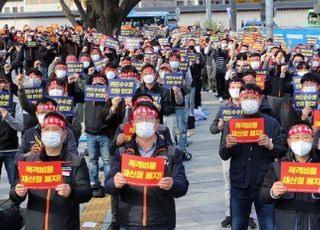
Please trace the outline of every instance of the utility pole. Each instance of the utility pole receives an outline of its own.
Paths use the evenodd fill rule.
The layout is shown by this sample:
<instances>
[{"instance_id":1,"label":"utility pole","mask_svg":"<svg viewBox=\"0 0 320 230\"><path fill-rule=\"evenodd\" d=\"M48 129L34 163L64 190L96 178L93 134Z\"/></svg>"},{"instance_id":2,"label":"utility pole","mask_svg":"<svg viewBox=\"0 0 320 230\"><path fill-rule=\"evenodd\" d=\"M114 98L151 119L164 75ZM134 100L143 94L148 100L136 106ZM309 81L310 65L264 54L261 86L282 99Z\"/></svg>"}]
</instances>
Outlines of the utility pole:
<instances>
[{"instance_id":1,"label":"utility pole","mask_svg":"<svg viewBox=\"0 0 320 230\"><path fill-rule=\"evenodd\" d=\"M233 31L237 31L237 5L236 0L232 0L230 1L231 15L231 30Z\"/></svg>"},{"instance_id":2,"label":"utility pole","mask_svg":"<svg viewBox=\"0 0 320 230\"><path fill-rule=\"evenodd\" d=\"M212 23L212 11L211 4L211 0L206 0L206 15L207 27L211 27Z\"/></svg>"},{"instance_id":3,"label":"utility pole","mask_svg":"<svg viewBox=\"0 0 320 230\"><path fill-rule=\"evenodd\" d=\"M273 9L273 0L266 0L266 37L267 39L272 38L273 38Z\"/></svg>"}]
</instances>

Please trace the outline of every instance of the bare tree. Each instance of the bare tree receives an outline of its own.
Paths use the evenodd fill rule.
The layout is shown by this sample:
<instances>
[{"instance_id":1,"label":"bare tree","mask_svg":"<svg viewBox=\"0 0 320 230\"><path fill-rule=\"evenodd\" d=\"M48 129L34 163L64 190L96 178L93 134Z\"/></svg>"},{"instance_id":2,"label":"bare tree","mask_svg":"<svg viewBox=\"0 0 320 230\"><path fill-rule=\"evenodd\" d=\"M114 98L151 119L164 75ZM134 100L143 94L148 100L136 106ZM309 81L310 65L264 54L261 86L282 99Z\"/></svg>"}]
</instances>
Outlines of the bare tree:
<instances>
[{"instance_id":1,"label":"bare tree","mask_svg":"<svg viewBox=\"0 0 320 230\"><path fill-rule=\"evenodd\" d=\"M2 11L2 9L4 6L8 1L9 0L0 0L0 11Z\"/></svg>"},{"instance_id":2,"label":"bare tree","mask_svg":"<svg viewBox=\"0 0 320 230\"><path fill-rule=\"evenodd\" d=\"M82 24L85 28L92 27L97 27L99 31L103 33L108 35L112 35L118 32L121 26L122 22L129 13L141 0L88 0L84 1L78 0L74 0L74 4L75 4L78 10L79 14L81 18ZM75 18L74 14L64 1L65 0L60 0L61 8L62 6L63 11L70 22L75 26L80 24Z\"/></svg>"}]
</instances>

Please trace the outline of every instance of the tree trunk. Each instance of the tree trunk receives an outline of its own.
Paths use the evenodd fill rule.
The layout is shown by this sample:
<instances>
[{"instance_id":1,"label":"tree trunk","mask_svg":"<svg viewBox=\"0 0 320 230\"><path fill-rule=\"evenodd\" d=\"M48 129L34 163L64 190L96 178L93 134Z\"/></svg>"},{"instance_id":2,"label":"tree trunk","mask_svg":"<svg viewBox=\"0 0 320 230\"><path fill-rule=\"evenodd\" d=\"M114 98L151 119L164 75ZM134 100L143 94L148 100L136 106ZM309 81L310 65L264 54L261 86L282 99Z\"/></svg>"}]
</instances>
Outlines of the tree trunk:
<instances>
[{"instance_id":1,"label":"tree trunk","mask_svg":"<svg viewBox=\"0 0 320 230\"><path fill-rule=\"evenodd\" d=\"M72 12L69 8L65 3L64 0L60 0L60 4L64 13L67 18L72 24L74 26L78 26L79 24L76 20Z\"/></svg>"}]
</instances>

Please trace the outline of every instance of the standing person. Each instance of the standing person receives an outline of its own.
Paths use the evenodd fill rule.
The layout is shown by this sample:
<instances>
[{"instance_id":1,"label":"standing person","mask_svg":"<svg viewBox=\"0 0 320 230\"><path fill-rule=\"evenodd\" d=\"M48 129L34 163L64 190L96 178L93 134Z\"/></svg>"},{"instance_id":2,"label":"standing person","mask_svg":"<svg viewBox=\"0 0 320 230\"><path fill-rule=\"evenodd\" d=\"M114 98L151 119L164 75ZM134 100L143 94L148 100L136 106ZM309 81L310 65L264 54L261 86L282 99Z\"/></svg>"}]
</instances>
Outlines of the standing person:
<instances>
[{"instance_id":1,"label":"standing person","mask_svg":"<svg viewBox=\"0 0 320 230\"><path fill-rule=\"evenodd\" d=\"M135 108L133 112L133 124L135 128L135 134L130 142L129 142L122 148L117 149L114 160L114 164L105 183L106 192L115 195L119 195L119 217L120 229L128 230L133 229L142 229L149 230L154 229L171 230L175 229L176 220L175 203L174 198L178 198L184 196L187 192L189 183L186 177L184 166L183 167L181 152L172 146L166 144L163 138L155 132L159 123L157 108L152 103L141 102ZM165 166L165 172L164 176L160 181L157 187L148 187L136 186L127 184L127 180L121 172L121 157L123 153L145 157L165 158L167 162Z\"/></svg>"},{"instance_id":2,"label":"standing person","mask_svg":"<svg viewBox=\"0 0 320 230\"><path fill-rule=\"evenodd\" d=\"M0 107L0 174L1 176L1 171L3 163L4 163L7 172L10 185L13 185L16 178L15 162L14 159L18 146L18 137L17 132L22 131L24 127L23 118L23 111L19 103L13 102L9 111L5 109ZM10 84L8 80L4 77L0 77L0 92L9 92L13 96L10 89Z\"/></svg>"},{"instance_id":3,"label":"standing person","mask_svg":"<svg viewBox=\"0 0 320 230\"><path fill-rule=\"evenodd\" d=\"M289 192L281 181L280 175L282 162L307 163L320 163L319 155L316 151L312 149L312 144L314 140L312 127L304 123L297 123L289 129L287 142L290 148L286 156L279 161L274 162L270 167L262 185L260 191L261 200L265 203L275 205L275 226L277 230L285 230L289 229L304 230L315 230L319 229L320 223L320 208L319 201L320 197L319 192L312 193L296 192Z\"/></svg>"},{"instance_id":4,"label":"standing person","mask_svg":"<svg viewBox=\"0 0 320 230\"><path fill-rule=\"evenodd\" d=\"M283 142L281 138L281 130L278 122L273 118L260 113L259 109L262 99L262 92L260 88L253 84L248 84L241 87L240 92L240 105L243 112L242 118L263 118L264 122L264 133L259 139L257 143L237 143L236 138L230 134L229 125L229 121L225 124L219 153L220 157L224 160L230 159L230 178L231 190L230 188L231 201L230 205L231 209L231 226L232 230L247 229L252 203L254 203L257 214L260 229L274 229L274 206L262 204L259 198L259 190L264 178L270 164L275 161L281 153L285 151Z\"/></svg>"},{"instance_id":5,"label":"standing person","mask_svg":"<svg viewBox=\"0 0 320 230\"><path fill-rule=\"evenodd\" d=\"M228 61L229 63L228 50L228 39L222 39L220 43L220 47L216 49L214 49L213 54L216 65L216 74L217 90L217 94L220 102L222 103L224 98L226 97L225 86L225 80L226 68Z\"/></svg>"},{"instance_id":6,"label":"standing person","mask_svg":"<svg viewBox=\"0 0 320 230\"><path fill-rule=\"evenodd\" d=\"M206 63L207 77L208 77L207 82L208 88L208 93L211 94L216 91L216 79L215 81L216 75L216 65L215 61L213 57L213 50L211 42L209 40L209 44L204 48L204 51Z\"/></svg>"},{"instance_id":7,"label":"standing person","mask_svg":"<svg viewBox=\"0 0 320 230\"><path fill-rule=\"evenodd\" d=\"M54 60L55 54L53 51L52 47L50 44L46 44L46 46L42 45L40 46L39 51L39 60L38 65L40 62L40 71L42 72L43 78L43 79L47 80L48 78L48 70L49 66L52 62ZM37 62L38 61L34 62L37 63Z\"/></svg>"},{"instance_id":8,"label":"standing person","mask_svg":"<svg viewBox=\"0 0 320 230\"><path fill-rule=\"evenodd\" d=\"M10 193L10 199L16 203L22 203L28 195L28 202L26 210L25 225L25 230L41 230L45 229L60 230L71 230L80 229L80 209L79 204L89 201L92 196L92 191L90 187L89 174L85 159L67 150L67 144L64 143L67 135L66 129L67 125L65 118L61 114L54 112L50 112L45 116L44 121L41 126L41 137L44 147L40 154L31 155L26 157L25 161L35 162L36 161L48 162L53 161L62 161L62 166L68 173L63 175L63 183L59 185L54 189L40 190L28 189L23 184L19 183L12 187Z\"/></svg>"}]
</instances>

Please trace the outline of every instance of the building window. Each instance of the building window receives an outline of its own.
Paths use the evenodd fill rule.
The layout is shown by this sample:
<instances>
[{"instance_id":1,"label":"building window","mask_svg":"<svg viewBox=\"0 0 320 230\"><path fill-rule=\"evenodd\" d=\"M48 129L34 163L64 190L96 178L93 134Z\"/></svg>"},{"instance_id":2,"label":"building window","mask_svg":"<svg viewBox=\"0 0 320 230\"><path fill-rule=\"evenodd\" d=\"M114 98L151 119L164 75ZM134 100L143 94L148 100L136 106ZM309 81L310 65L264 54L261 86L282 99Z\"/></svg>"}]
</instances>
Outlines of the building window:
<instances>
[{"instance_id":1,"label":"building window","mask_svg":"<svg viewBox=\"0 0 320 230\"><path fill-rule=\"evenodd\" d=\"M13 13L17 13L18 11L18 7L12 7L12 11Z\"/></svg>"},{"instance_id":2,"label":"building window","mask_svg":"<svg viewBox=\"0 0 320 230\"><path fill-rule=\"evenodd\" d=\"M229 4L229 0L225 0L225 4Z\"/></svg>"},{"instance_id":3,"label":"building window","mask_svg":"<svg viewBox=\"0 0 320 230\"><path fill-rule=\"evenodd\" d=\"M4 13L10 13L10 7L5 7L4 9Z\"/></svg>"},{"instance_id":4,"label":"building window","mask_svg":"<svg viewBox=\"0 0 320 230\"><path fill-rule=\"evenodd\" d=\"M200 0L199 1L199 5L204 5L204 1Z\"/></svg>"},{"instance_id":5,"label":"building window","mask_svg":"<svg viewBox=\"0 0 320 230\"><path fill-rule=\"evenodd\" d=\"M188 6L190 6L195 5L194 1L188 1Z\"/></svg>"},{"instance_id":6,"label":"building window","mask_svg":"<svg viewBox=\"0 0 320 230\"><path fill-rule=\"evenodd\" d=\"M24 12L24 7L20 7L20 11L21 13Z\"/></svg>"},{"instance_id":7,"label":"building window","mask_svg":"<svg viewBox=\"0 0 320 230\"><path fill-rule=\"evenodd\" d=\"M177 6L183 6L184 5L184 1L177 1Z\"/></svg>"}]
</instances>

